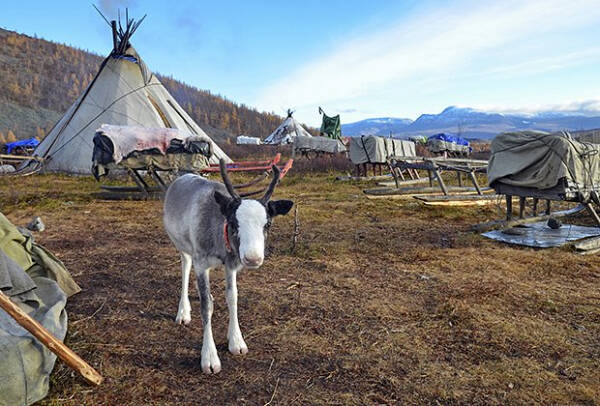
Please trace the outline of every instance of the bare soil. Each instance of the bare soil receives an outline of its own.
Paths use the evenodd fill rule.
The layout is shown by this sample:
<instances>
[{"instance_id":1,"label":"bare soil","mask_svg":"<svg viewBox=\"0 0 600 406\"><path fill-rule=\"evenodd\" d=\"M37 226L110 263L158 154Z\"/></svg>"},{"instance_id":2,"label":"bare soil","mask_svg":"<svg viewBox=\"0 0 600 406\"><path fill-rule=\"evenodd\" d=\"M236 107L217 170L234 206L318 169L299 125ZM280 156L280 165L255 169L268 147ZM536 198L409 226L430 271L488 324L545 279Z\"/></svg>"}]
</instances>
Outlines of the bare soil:
<instances>
[{"instance_id":1,"label":"bare soil","mask_svg":"<svg viewBox=\"0 0 600 406\"><path fill-rule=\"evenodd\" d=\"M250 352L243 358L227 353L227 311L222 270L212 274L212 289L215 300L213 327L223 371L215 377L202 374L200 363L202 331L196 290L191 284L192 324L184 327L174 324L180 292L180 260L162 227L161 201L98 201L90 196L99 186L92 179L49 175L0 179L0 202L3 212L17 225L25 225L33 215L41 215L48 229L36 238L64 262L84 291L70 298L67 307L70 323L66 343L104 375L106 381L98 388L90 387L59 361L51 378L51 392L41 405L312 405L319 404L348 405L396 404L413 405L600 404L600 257L576 255L568 248L538 250L495 243L469 231L469 225L501 217L500 207L470 208L428 208L410 200L367 200L361 192L370 184L334 182L335 174L307 174L291 173L283 180L274 198L292 198L299 207L300 234L297 248L292 252L293 214L276 219L268 247L269 255L261 269L246 271L238 278L240 324Z\"/></svg>"}]
</instances>

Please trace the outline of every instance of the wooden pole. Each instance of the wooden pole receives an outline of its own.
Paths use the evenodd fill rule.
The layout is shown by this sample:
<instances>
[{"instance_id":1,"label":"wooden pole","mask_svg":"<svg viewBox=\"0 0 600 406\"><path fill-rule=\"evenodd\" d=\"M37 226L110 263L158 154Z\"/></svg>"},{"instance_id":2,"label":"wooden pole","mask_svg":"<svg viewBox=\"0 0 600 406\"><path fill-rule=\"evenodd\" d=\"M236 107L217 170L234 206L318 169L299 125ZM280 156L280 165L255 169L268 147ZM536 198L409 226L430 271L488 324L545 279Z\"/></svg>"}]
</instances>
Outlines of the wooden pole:
<instances>
[{"instance_id":1,"label":"wooden pole","mask_svg":"<svg viewBox=\"0 0 600 406\"><path fill-rule=\"evenodd\" d=\"M100 374L64 344L56 338L45 328L16 305L7 295L0 291L0 307L4 310L21 326L37 338L37 339L71 368L78 372L87 382L94 385L98 385L102 382L103 378Z\"/></svg>"}]
</instances>

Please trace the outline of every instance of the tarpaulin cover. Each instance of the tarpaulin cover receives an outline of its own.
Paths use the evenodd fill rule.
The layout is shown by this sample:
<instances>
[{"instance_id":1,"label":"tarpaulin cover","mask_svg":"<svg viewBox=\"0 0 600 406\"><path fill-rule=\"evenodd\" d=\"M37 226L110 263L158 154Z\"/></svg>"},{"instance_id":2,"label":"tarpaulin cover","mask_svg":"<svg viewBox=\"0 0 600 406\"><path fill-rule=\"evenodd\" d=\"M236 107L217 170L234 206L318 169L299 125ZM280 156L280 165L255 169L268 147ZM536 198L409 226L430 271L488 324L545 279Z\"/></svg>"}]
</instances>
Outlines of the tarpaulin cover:
<instances>
[{"instance_id":1,"label":"tarpaulin cover","mask_svg":"<svg viewBox=\"0 0 600 406\"><path fill-rule=\"evenodd\" d=\"M389 156L416 156L415 143L411 141L380 137L370 135L358 137L351 137L349 145L351 162L356 165L366 163L386 163Z\"/></svg>"},{"instance_id":2,"label":"tarpaulin cover","mask_svg":"<svg viewBox=\"0 0 600 406\"><path fill-rule=\"evenodd\" d=\"M298 136L294 138L294 148L298 151L312 151L330 153L334 154L344 152L347 150L344 144L338 139L333 139L325 137L310 137Z\"/></svg>"},{"instance_id":3,"label":"tarpaulin cover","mask_svg":"<svg viewBox=\"0 0 600 406\"><path fill-rule=\"evenodd\" d=\"M595 129L593 130L586 130L571 132L573 138L580 142L585 142L597 144L600 144L600 129Z\"/></svg>"},{"instance_id":4,"label":"tarpaulin cover","mask_svg":"<svg viewBox=\"0 0 600 406\"><path fill-rule=\"evenodd\" d=\"M600 228L574 225L564 224L558 229L553 229L548 226L546 222L538 222L527 224L505 230L494 230L481 234L490 239L507 243L532 247L539 248L557 247L565 244L568 242L600 235Z\"/></svg>"},{"instance_id":5,"label":"tarpaulin cover","mask_svg":"<svg viewBox=\"0 0 600 406\"><path fill-rule=\"evenodd\" d=\"M446 152L458 152L462 153L467 154L471 151L469 142L465 139L461 137L450 134L441 133L434 135L430 136L427 140L427 146L430 151L435 153Z\"/></svg>"},{"instance_id":6,"label":"tarpaulin cover","mask_svg":"<svg viewBox=\"0 0 600 406\"><path fill-rule=\"evenodd\" d=\"M7 153L10 154L12 153L14 149L19 148L17 147L25 148L29 147L34 148L39 144L38 140L34 138L29 138L31 139L20 140L18 141L5 144Z\"/></svg>"},{"instance_id":7,"label":"tarpaulin cover","mask_svg":"<svg viewBox=\"0 0 600 406\"><path fill-rule=\"evenodd\" d=\"M573 140L568 133L550 133L534 131L524 131L499 134L491 143L491 156L488 167L488 180L491 187L497 182L509 185L544 190L562 184L577 190L596 190L600 185L600 148L597 144L583 143Z\"/></svg>"},{"instance_id":8,"label":"tarpaulin cover","mask_svg":"<svg viewBox=\"0 0 600 406\"><path fill-rule=\"evenodd\" d=\"M0 213L0 289L6 294L23 310L39 322L57 338L63 340L67 330L67 316L64 308L68 297L81 289L73 280L62 263L42 247L34 243L31 236L24 235ZM29 405L45 397L49 388L49 377L57 357L52 353L5 312L0 309L0 405L13 406Z\"/></svg>"},{"instance_id":9,"label":"tarpaulin cover","mask_svg":"<svg viewBox=\"0 0 600 406\"><path fill-rule=\"evenodd\" d=\"M337 139L341 139L341 125L340 116L338 115L331 117L328 116L323 112L322 124L320 130L320 135L330 138Z\"/></svg>"}]
</instances>

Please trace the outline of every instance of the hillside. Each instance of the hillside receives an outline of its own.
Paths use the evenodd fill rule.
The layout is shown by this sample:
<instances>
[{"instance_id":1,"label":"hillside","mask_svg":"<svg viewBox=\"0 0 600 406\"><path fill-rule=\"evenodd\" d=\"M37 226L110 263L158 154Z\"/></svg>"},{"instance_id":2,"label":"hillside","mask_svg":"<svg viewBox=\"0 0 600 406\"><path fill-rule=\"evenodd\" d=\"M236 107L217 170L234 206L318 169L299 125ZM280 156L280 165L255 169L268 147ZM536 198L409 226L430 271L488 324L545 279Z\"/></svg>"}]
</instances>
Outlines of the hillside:
<instances>
[{"instance_id":1,"label":"hillside","mask_svg":"<svg viewBox=\"0 0 600 406\"><path fill-rule=\"evenodd\" d=\"M383 118L363 120L355 123L343 124L342 129L345 136L357 136L362 134L389 135L390 131L394 134L401 136L430 135L442 132L459 133L468 138L474 138L489 139L501 132L508 131L534 130L549 131L572 130L586 130L600 127L600 115L594 112L585 111L568 113L549 111L532 114L521 113L507 114L480 111L470 108L462 108L450 106L438 114L423 114L414 121L406 119Z\"/></svg>"},{"instance_id":2,"label":"hillside","mask_svg":"<svg viewBox=\"0 0 600 406\"><path fill-rule=\"evenodd\" d=\"M0 133L5 137L10 130L18 138L25 138L33 136L44 136L93 79L103 58L83 50L6 30L0 29ZM219 142L231 142L226 140L241 133L264 138L281 123L282 118L273 114L259 112L244 105L232 102L207 90L201 90L170 77L157 74L160 80L172 95L200 126Z\"/></svg>"}]
</instances>

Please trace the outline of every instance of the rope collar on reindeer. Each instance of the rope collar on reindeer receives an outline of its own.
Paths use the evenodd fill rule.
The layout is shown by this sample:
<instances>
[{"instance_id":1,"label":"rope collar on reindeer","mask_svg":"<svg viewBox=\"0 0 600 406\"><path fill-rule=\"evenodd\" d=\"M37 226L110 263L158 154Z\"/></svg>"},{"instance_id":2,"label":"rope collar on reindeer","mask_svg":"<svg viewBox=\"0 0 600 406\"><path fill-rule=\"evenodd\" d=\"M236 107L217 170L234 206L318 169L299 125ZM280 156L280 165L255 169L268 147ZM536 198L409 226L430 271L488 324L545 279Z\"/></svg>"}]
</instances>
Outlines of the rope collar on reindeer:
<instances>
[{"instance_id":1,"label":"rope collar on reindeer","mask_svg":"<svg viewBox=\"0 0 600 406\"><path fill-rule=\"evenodd\" d=\"M223 230L225 245L227 251L231 253L232 249L229 238L228 231L228 223L226 219L223 226Z\"/></svg>"}]
</instances>

